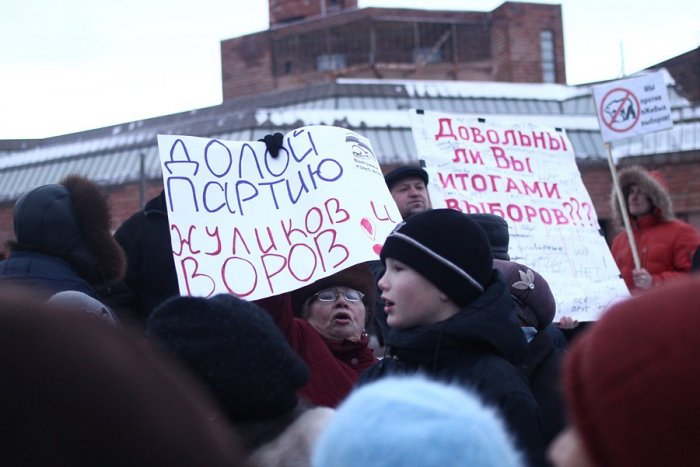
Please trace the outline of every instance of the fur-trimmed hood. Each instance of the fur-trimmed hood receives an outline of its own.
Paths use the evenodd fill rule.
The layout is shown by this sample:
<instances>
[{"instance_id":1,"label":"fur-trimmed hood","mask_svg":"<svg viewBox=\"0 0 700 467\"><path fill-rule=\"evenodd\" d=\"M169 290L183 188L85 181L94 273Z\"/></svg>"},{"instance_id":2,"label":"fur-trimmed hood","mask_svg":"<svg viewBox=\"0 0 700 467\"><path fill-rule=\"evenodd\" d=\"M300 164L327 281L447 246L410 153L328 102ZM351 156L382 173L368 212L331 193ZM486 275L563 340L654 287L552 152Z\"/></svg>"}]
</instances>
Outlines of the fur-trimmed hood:
<instances>
[{"instance_id":1,"label":"fur-trimmed hood","mask_svg":"<svg viewBox=\"0 0 700 467\"><path fill-rule=\"evenodd\" d=\"M37 251L65 259L78 270L82 277L95 286L100 287L120 281L124 276L126 269L126 258L122 249L114 239L110 231L111 217L108 200L96 184L84 177L72 175L61 180L59 184L51 184L38 187L22 195L16 202L13 213L16 241L9 244L11 250Z\"/></svg>"},{"instance_id":2,"label":"fur-trimmed hood","mask_svg":"<svg viewBox=\"0 0 700 467\"><path fill-rule=\"evenodd\" d=\"M619 183L624 199L626 206L626 201L631 185L637 185L646 193L654 206L653 213L661 221L667 221L675 219L671 198L665 186L662 175L655 171L651 172L637 165L627 167L619 171L618 176ZM622 218L615 192L613 187L610 199L613 218L618 226L623 226Z\"/></svg>"}]
</instances>

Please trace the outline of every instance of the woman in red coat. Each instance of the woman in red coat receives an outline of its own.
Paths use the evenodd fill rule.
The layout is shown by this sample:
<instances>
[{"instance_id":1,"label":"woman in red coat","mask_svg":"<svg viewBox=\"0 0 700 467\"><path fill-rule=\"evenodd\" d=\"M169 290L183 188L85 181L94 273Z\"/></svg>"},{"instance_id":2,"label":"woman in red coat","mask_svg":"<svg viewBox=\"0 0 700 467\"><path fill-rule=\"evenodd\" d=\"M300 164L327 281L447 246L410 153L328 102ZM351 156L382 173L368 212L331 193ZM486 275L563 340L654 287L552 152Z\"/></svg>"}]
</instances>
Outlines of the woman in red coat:
<instances>
[{"instance_id":1,"label":"woman in red coat","mask_svg":"<svg viewBox=\"0 0 700 467\"><path fill-rule=\"evenodd\" d=\"M317 405L336 407L349 393L361 373L377 361L368 345L367 325L372 320L372 307L375 302L375 285L370 271L366 264L358 264L292 292L256 301L271 315L287 338L291 346L304 360L311 370L311 380L298 392L303 398Z\"/></svg>"},{"instance_id":2,"label":"woman in red coat","mask_svg":"<svg viewBox=\"0 0 700 467\"><path fill-rule=\"evenodd\" d=\"M660 174L647 171L637 165L619 171L619 181L628 212L641 265L639 269L635 268L632 253L626 232L619 233L614 239L612 245L612 254L628 287L632 291L649 288L680 276L685 276L691 269L693 256L700 242L700 237L694 227L675 219L670 198ZM613 194L612 201L613 212L619 222L621 216L619 205Z\"/></svg>"}]
</instances>

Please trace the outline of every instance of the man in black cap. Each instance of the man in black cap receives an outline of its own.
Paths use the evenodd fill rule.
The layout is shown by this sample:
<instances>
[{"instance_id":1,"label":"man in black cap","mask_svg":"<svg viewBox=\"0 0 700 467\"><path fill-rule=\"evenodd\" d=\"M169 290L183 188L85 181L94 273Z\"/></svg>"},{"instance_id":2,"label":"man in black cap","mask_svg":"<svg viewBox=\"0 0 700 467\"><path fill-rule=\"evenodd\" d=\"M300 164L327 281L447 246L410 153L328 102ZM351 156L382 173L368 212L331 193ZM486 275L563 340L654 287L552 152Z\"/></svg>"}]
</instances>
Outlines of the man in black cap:
<instances>
[{"instance_id":1,"label":"man in black cap","mask_svg":"<svg viewBox=\"0 0 700 467\"><path fill-rule=\"evenodd\" d=\"M403 219L415 214L423 212L431 209L431 205L427 190L428 178L427 172L421 167L410 165L403 165L392 170L385 175L385 181L388 188L398 207L400 213Z\"/></svg>"},{"instance_id":2,"label":"man in black cap","mask_svg":"<svg viewBox=\"0 0 700 467\"><path fill-rule=\"evenodd\" d=\"M403 219L422 212L432 209L427 190L427 186L429 178L428 173L421 167L413 165L401 165L384 174L385 182L396 204ZM386 316L383 311L384 301L379 299L380 293L376 293L377 299L375 306L374 328L371 333L377 338L379 347L383 347L383 334L387 331L386 322ZM380 260L367 262L376 283L384 273L384 268Z\"/></svg>"}]
</instances>

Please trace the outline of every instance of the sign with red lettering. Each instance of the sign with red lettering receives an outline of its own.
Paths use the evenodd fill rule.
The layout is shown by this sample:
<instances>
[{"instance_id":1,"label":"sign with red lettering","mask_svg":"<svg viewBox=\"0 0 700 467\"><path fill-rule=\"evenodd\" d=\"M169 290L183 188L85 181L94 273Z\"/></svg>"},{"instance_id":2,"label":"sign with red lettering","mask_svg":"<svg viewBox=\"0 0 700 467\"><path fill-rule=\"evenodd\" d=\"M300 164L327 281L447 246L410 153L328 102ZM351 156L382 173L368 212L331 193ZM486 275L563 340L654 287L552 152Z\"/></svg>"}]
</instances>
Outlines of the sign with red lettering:
<instances>
[{"instance_id":1,"label":"sign with red lettering","mask_svg":"<svg viewBox=\"0 0 700 467\"><path fill-rule=\"evenodd\" d=\"M284 137L284 145L277 158L271 157L262 142L236 142L187 136L157 135L171 232L172 247L181 294L202 296L229 293L251 300L287 292L361 262L377 259L383 240L402 218L387 188L369 140L349 130L325 126L309 126L292 131Z\"/></svg>"},{"instance_id":2,"label":"sign with red lettering","mask_svg":"<svg viewBox=\"0 0 700 467\"><path fill-rule=\"evenodd\" d=\"M429 192L433 206L456 209L466 213L488 213L500 216L508 221L510 236L509 252L511 259L533 268L549 282L557 303L557 317L566 316L585 321L595 320L612 301L629 295L603 236L599 232L598 218L575 161L573 149L565 131L540 125L512 123L495 117L483 118L418 111L411 111L411 117L414 140L430 177Z\"/></svg>"},{"instance_id":3,"label":"sign with red lettering","mask_svg":"<svg viewBox=\"0 0 700 467\"><path fill-rule=\"evenodd\" d=\"M614 81L593 87L593 94L602 137L605 142L631 137L636 135L668 129L673 126L667 88L661 72L654 72L634 78Z\"/></svg>"}]
</instances>

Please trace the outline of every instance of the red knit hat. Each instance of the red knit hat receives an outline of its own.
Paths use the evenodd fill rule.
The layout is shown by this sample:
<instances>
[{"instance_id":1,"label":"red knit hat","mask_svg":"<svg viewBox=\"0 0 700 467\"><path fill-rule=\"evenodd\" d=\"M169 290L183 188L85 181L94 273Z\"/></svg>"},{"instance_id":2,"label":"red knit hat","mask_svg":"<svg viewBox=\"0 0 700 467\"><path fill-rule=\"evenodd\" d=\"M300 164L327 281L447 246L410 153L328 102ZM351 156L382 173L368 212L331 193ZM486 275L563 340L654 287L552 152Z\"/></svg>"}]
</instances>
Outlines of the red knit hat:
<instances>
[{"instance_id":1,"label":"red knit hat","mask_svg":"<svg viewBox=\"0 0 700 467\"><path fill-rule=\"evenodd\" d=\"M580 434L587 451L598 466L634 466L687 465L698 464L696 450L700 436L700 344L698 337L700 318L697 306L700 301L700 277L688 277L617 304L572 345L564 365L564 384L572 423Z\"/></svg>"}]
</instances>

